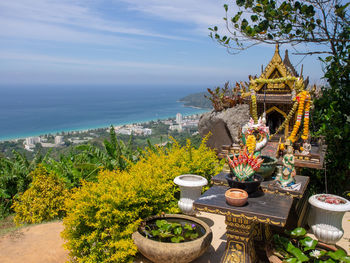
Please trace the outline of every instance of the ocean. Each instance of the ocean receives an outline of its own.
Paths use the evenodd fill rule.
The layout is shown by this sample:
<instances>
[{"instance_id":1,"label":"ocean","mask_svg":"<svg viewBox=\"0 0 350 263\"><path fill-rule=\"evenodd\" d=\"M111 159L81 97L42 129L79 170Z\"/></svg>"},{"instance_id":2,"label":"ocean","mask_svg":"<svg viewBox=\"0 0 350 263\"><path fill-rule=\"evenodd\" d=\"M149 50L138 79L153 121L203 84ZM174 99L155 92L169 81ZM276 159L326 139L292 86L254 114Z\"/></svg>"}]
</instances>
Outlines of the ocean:
<instances>
[{"instance_id":1,"label":"ocean","mask_svg":"<svg viewBox=\"0 0 350 263\"><path fill-rule=\"evenodd\" d=\"M187 115L202 113L208 110L185 107L178 100L189 94L204 91L208 87L198 86L173 86L169 85L161 86L133 86L129 85L119 86L54 86L22 86L0 87L0 140L6 140L50 133L54 134L63 131L84 130L110 126L111 124L118 125L175 117L176 113Z\"/></svg>"}]
</instances>

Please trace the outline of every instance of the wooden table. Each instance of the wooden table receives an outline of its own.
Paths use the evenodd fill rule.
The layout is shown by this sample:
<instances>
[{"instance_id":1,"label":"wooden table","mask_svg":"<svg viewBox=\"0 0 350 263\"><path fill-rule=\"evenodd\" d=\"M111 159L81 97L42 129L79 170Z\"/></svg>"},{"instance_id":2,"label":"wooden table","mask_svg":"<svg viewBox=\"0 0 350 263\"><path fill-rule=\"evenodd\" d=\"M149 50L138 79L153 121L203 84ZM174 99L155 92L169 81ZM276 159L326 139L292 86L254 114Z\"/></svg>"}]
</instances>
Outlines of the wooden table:
<instances>
[{"instance_id":1,"label":"wooden table","mask_svg":"<svg viewBox=\"0 0 350 263\"><path fill-rule=\"evenodd\" d=\"M284 195L291 196L294 200L290 214L290 218L293 219L288 222L288 227L293 228L301 226L304 226L306 219L306 213L307 215L309 193L307 192L307 188L310 178L306 176L296 175L295 178L297 184L300 183L301 185L300 189L296 191L287 190L280 187L278 183L272 179L263 181L261 185L262 190L266 193L273 193L279 195ZM227 179L226 181L225 176L229 173L222 172L214 176L211 181L214 185L221 186L228 186ZM296 217L299 220L295 220Z\"/></svg>"},{"instance_id":2,"label":"wooden table","mask_svg":"<svg viewBox=\"0 0 350 263\"><path fill-rule=\"evenodd\" d=\"M227 226L227 237L226 250L221 260L222 263L237 262L256 262L256 255L254 245L254 239L267 240L271 237L270 225L282 227L286 224L289 212L293 202L293 198L289 196L260 192L254 197L249 197L246 205L242 207L236 207L227 205L224 194L229 188L225 186L213 186L198 199L193 204L195 210L224 215L226 218L225 222Z\"/></svg>"}]
</instances>

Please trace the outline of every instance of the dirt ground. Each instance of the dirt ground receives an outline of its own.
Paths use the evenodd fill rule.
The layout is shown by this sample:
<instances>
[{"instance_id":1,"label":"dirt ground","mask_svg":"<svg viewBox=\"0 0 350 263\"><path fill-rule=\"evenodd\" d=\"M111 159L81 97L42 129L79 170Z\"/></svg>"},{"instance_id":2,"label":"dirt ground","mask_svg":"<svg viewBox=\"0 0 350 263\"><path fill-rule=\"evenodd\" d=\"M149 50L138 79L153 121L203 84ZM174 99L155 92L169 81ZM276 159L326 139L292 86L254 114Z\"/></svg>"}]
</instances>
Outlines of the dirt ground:
<instances>
[{"instance_id":1,"label":"dirt ground","mask_svg":"<svg viewBox=\"0 0 350 263\"><path fill-rule=\"evenodd\" d=\"M68 257L68 252L62 248L63 240L60 236L60 232L63 230L63 226L61 222L54 222L22 228L0 237L0 262L3 263L63 263L67 261Z\"/></svg>"}]
</instances>

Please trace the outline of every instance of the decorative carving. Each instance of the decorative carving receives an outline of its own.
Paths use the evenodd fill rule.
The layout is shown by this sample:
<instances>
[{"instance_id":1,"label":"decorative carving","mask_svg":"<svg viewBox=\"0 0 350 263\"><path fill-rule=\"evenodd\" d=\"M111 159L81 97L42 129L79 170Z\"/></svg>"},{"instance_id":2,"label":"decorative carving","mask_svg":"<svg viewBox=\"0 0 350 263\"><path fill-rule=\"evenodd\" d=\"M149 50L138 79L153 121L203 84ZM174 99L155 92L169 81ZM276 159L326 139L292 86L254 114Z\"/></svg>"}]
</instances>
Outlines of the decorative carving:
<instances>
[{"instance_id":1,"label":"decorative carving","mask_svg":"<svg viewBox=\"0 0 350 263\"><path fill-rule=\"evenodd\" d=\"M198 207L197 205L196 210L206 212L217 214L225 215L226 216L241 217L245 219L250 220L257 222L274 225L283 227L285 224L284 222L272 220L269 218L262 218L255 216L246 216L245 214L241 213L242 214L237 214L227 211L222 211L218 209L210 209L206 207Z\"/></svg>"},{"instance_id":2,"label":"decorative carving","mask_svg":"<svg viewBox=\"0 0 350 263\"><path fill-rule=\"evenodd\" d=\"M226 215L227 233L227 247L226 252L221 262L226 263L237 262L247 262L245 263L255 262L256 258L255 251L253 243L253 238L256 233L255 229L256 229L255 222L242 217L235 217L231 215Z\"/></svg>"}]
</instances>

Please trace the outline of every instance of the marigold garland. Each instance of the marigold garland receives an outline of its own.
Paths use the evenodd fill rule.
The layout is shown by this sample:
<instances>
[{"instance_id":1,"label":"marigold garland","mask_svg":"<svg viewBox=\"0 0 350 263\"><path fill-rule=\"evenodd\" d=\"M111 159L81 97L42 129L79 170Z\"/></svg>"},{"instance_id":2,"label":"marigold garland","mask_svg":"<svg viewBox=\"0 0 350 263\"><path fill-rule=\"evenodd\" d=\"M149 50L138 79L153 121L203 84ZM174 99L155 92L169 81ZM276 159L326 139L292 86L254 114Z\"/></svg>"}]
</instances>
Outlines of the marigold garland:
<instances>
[{"instance_id":1,"label":"marigold garland","mask_svg":"<svg viewBox=\"0 0 350 263\"><path fill-rule=\"evenodd\" d=\"M270 139L272 138L282 130L287 124L293 116L298 106L298 102L296 101L293 106L286 118L273 135L271 135Z\"/></svg>"},{"instance_id":2,"label":"marigold garland","mask_svg":"<svg viewBox=\"0 0 350 263\"><path fill-rule=\"evenodd\" d=\"M310 111L311 101L310 96L311 95L307 94L305 106L304 124L304 126L303 133L301 137L304 141L307 140L309 132L309 109Z\"/></svg>"},{"instance_id":3,"label":"marigold garland","mask_svg":"<svg viewBox=\"0 0 350 263\"><path fill-rule=\"evenodd\" d=\"M270 79L260 78L254 80L254 81L259 84L263 83L264 84L270 84L270 83L274 84L283 83L287 81L295 81L299 79L295 77L283 77L281 78Z\"/></svg>"},{"instance_id":4,"label":"marigold garland","mask_svg":"<svg viewBox=\"0 0 350 263\"><path fill-rule=\"evenodd\" d=\"M288 139L292 142L296 142L296 136L300 126L304 109L304 105L306 106L305 113L305 117L306 121L304 121L304 130L302 138L306 140L308 136L309 126L309 116L310 100L310 96L309 92L305 91L301 91L297 96L296 99L299 103L297 118L292 131L291 134Z\"/></svg>"},{"instance_id":5,"label":"marigold garland","mask_svg":"<svg viewBox=\"0 0 350 263\"><path fill-rule=\"evenodd\" d=\"M256 146L256 139L254 135L248 135L246 141L246 145L248 149L249 154L250 153L254 153Z\"/></svg>"},{"instance_id":6,"label":"marigold garland","mask_svg":"<svg viewBox=\"0 0 350 263\"><path fill-rule=\"evenodd\" d=\"M256 96L255 92L252 92L251 95L252 111L252 116L254 120L254 121L256 124L258 120L257 111L257 103Z\"/></svg>"}]
</instances>

